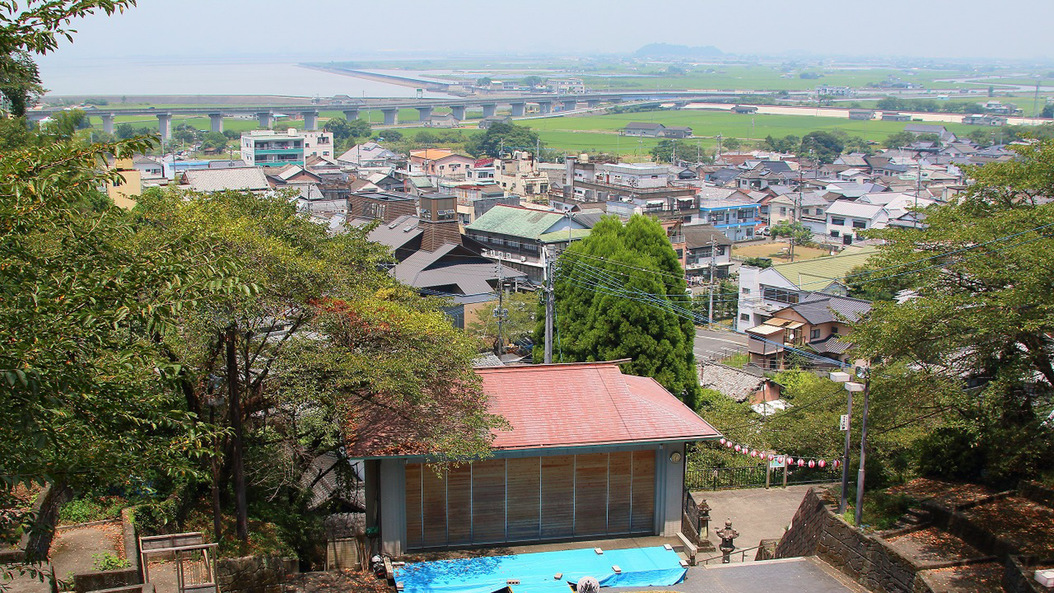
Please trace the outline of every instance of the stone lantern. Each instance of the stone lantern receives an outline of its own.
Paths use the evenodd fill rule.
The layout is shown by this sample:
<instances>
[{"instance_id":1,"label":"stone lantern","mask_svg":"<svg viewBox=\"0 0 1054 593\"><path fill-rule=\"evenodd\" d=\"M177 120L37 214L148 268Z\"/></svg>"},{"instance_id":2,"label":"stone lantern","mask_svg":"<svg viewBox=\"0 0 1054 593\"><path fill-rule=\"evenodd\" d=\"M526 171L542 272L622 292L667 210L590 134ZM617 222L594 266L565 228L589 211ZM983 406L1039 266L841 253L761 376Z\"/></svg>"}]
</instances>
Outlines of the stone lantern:
<instances>
[{"instance_id":1,"label":"stone lantern","mask_svg":"<svg viewBox=\"0 0 1054 593\"><path fill-rule=\"evenodd\" d=\"M719 547L722 553L722 563L726 564L731 562L730 555L735 550L734 539L740 535L732 526L732 522L729 518L725 523L725 527L714 532L721 539L721 543Z\"/></svg>"}]
</instances>

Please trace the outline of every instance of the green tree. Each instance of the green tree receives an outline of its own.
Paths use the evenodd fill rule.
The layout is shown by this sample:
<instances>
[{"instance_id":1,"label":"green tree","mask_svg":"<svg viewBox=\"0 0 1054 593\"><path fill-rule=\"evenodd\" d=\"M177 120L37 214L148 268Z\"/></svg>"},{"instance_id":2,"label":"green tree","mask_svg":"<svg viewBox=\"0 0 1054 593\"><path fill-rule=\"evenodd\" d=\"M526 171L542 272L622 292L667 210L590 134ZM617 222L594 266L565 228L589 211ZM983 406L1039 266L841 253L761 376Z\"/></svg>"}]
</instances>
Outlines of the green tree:
<instances>
[{"instance_id":1,"label":"green tree","mask_svg":"<svg viewBox=\"0 0 1054 593\"><path fill-rule=\"evenodd\" d=\"M1040 116L1046 118L1054 118L1054 103L1047 103L1042 109Z\"/></svg>"},{"instance_id":2,"label":"green tree","mask_svg":"<svg viewBox=\"0 0 1054 593\"><path fill-rule=\"evenodd\" d=\"M875 389L872 408L890 405L884 398L899 398L910 403L914 423L937 417L942 421L919 444L919 467L925 472L1004 485L1048 469L1054 435L1045 419L1052 409L1054 314L1054 297L1049 289L1054 279L1054 270L1047 264L1054 241L1054 206L1043 201L1054 189L1054 140L1017 148L1020 159L971 170L975 182L958 201L927 211L926 228L878 231L876 236L886 241L877 257L868 262L876 283L889 282L891 291L907 283L914 297L904 303L878 302L867 319L856 326L852 339L864 356L878 362L874 373L880 377L897 368L902 380L888 382L885 389Z\"/></svg>"},{"instance_id":3,"label":"green tree","mask_svg":"<svg viewBox=\"0 0 1054 593\"><path fill-rule=\"evenodd\" d=\"M555 281L556 311L554 361L589 361L628 358L633 360L624 367L628 373L652 377L690 406L696 406L700 392L693 354L694 326L691 320L674 313L670 306L686 309L690 306L683 271L665 232L655 219L637 215L624 224L614 217L605 217L592 230L588 238L572 244L561 258ZM540 313L535 333L535 359L540 361L544 344L544 313Z\"/></svg>"},{"instance_id":4,"label":"green tree","mask_svg":"<svg viewBox=\"0 0 1054 593\"><path fill-rule=\"evenodd\" d=\"M654 161L665 163L672 163L675 155L680 155L680 159L686 159L696 154L689 145L682 141L678 140L665 139L661 141L649 151Z\"/></svg>"},{"instance_id":5,"label":"green tree","mask_svg":"<svg viewBox=\"0 0 1054 593\"><path fill-rule=\"evenodd\" d=\"M480 87L486 87L491 85L493 81L490 77L484 76L476 79L476 85Z\"/></svg>"},{"instance_id":6,"label":"green tree","mask_svg":"<svg viewBox=\"0 0 1054 593\"><path fill-rule=\"evenodd\" d=\"M739 139L735 137L729 137L723 139L723 147L730 151L735 151L739 149L743 146L743 142Z\"/></svg>"},{"instance_id":7,"label":"green tree","mask_svg":"<svg viewBox=\"0 0 1054 593\"><path fill-rule=\"evenodd\" d=\"M906 131L901 131L896 133L889 135L884 142L885 146L889 148L895 149L910 145L916 141L916 136L910 132Z\"/></svg>"},{"instance_id":8,"label":"green tree","mask_svg":"<svg viewBox=\"0 0 1054 593\"><path fill-rule=\"evenodd\" d=\"M540 86L545 82L540 76L532 75L524 78L522 82L524 86L531 87L535 87Z\"/></svg>"},{"instance_id":9,"label":"green tree","mask_svg":"<svg viewBox=\"0 0 1054 593\"><path fill-rule=\"evenodd\" d=\"M817 161L824 163L831 163L841 154L844 148L843 142L835 135L829 132L823 131L815 131L807 134L802 138L802 142L799 151L799 155L812 154Z\"/></svg>"},{"instance_id":10,"label":"green tree","mask_svg":"<svg viewBox=\"0 0 1054 593\"><path fill-rule=\"evenodd\" d=\"M897 97L887 96L879 100L876 105L878 109L889 111L897 111L905 109L905 106L903 100Z\"/></svg>"},{"instance_id":11,"label":"green tree","mask_svg":"<svg viewBox=\"0 0 1054 593\"><path fill-rule=\"evenodd\" d=\"M793 153L797 151L801 144L801 138L794 135L788 135L782 138L775 138L769 134L764 141L766 148L773 151L787 153Z\"/></svg>"},{"instance_id":12,"label":"green tree","mask_svg":"<svg viewBox=\"0 0 1054 593\"><path fill-rule=\"evenodd\" d=\"M502 329L504 341L508 343L515 343L532 336L535 328L539 294L533 293L515 293L505 296L504 301L505 316ZM465 329L467 334L480 340L484 345L489 346L496 343L498 335L498 317L495 313L499 304L495 301L481 307L476 311L475 318L469 322Z\"/></svg>"},{"instance_id":13,"label":"green tree","mask_svg":"<svg viewBox=\"0 0 1054 593\"><path fill-rule=\"evenodd\" d=\"M325 451L303 443L295 414L308 410L330 419L327 443L354 442L359 436L349 427L378 422L378 409L406 416L401 425L419 446L453 457L486 453L491 423L483 410L481 395L470 380L474 343L455 330L443 316L438 301L423 300L381 271L388 257L381 246L367 241L364 230L334 236L300 215L285 196L264 197L230 191L206 196L172 193L151 196L140 201L144 240L162 243L189 236L225 258L230 268L218 282L237 290L223 290L184 309L175 332L168 333L160 346L180 371L178 376L187 408L199 416L207 412L228 429L211 456L221 466L213 473L211 488L218 492L232 492L239 539L247 539L249 507L260 484L249 484L245 475L266 473L271 463L299 464ZM296 458L271 459L260 451L280 441ZM207 405L221 395L227 404L213 411ZM278 482L275 490L296 491L295 483ZM220 504L214 501L213 513L219 526ZM433 417L453 409L449 418Z\"/></svg>"},{"instance_id":14,"label":"green tree","mask_svg":"<svg viewBox=\"0 0 1054 593\"><path fill-rule=\"evenodd\" d=\"M799 221L782 220L772 227L769 234L774 238L786 237L789 243L796 245L807 245L812 243L812 231Z\"/></svg>"},{"instance_id":15,"label":"green tree","mask_svg":"<svg viewBox=\"0 0 1054 593\"><path fill-rule=\"evenodd\" d=\"M515 150L526 150L533 153L540 144L538 134L528 127L507 123L496 123L489 127L486 131L471 138L466 144L466 150L478 157L487 156L496 158Z\"/></svg>"},{"instance_id":16,"label":"green tree","mask_svg":"<svg viewBox=\"0 0 1054 593\"><path fill-rule=\"evenodd\" d=\"M200 148L204 150L222 151L226 149L228 142L228 137L221 132L208 132L203 135Z\"/></svg>"}]
</instances>

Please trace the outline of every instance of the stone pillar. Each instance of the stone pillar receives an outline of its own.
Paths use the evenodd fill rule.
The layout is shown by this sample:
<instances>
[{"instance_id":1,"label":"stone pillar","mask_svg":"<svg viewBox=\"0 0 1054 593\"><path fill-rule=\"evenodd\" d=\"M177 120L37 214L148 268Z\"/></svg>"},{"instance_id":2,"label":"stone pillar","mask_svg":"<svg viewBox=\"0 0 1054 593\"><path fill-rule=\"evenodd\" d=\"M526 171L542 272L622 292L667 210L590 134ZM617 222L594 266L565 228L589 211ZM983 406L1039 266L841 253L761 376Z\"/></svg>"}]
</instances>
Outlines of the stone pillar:
<instances>
[{"instance_id":1,"label":"stone pillar","mask_svg":"<svg viewBox=\"0 0 1054 593\"><path fill-rule=\"evenodd\" d=\"M398 108L387 108L381 110L384 116L384 125L398 125Z\"/></svg>"},{"instance_id":2,"label":"stone pillar","mask_svg":"<svg viewBox=\"0 0 1054 593\"><path fill-rule=\"evenodd\" d=\"M343 111L345 119L350 122L358 118L359 114L359 109L347 109Z\"/></svg>"},{"instance_id":3,"label":"stone pillar","mask_svg":"<svg viewBox=\"0 0 1054 593\"><path fill-rule=\"evenodd\" d=\"M223 117L223 113L211 113L209 114L211 129L212 132L218 132L222 133L224 130Z\"/></svg>"},{"instance_id":4,"label":"stone pillar","mask_svg":"<svg viewBox=\"0 0 1054 593\"><path fill-rule=\"evenodd\" d=\"M259 127L263 129L270 129L272 125L272 112L261 112L257 114L259 123Z\"/></svg>"},{"instance_id":5,"label":"stone pillar","mask_svg":"<svg viewBox=\"0 0 1054 593\"><path fill-rule=\"evenodd\" d=\"M525 112L525 103L521 102L516 103L510 103L512 117L520 117L524 116Z\"/></svg>"},{"instance_id":6,"label":"stone pillar","mask_svg":"<svg viewBox=\"0 0 1054 593\"><path fill-rule=\"evenodd\" d=\"M456 120L461 121L465 119L465 106L451 106L452 114Z\"/></svg>"},{"instance_id":7,"label":"stone pillar","mask_svg":"<svg viewBox=\"0 0 1054 593\"><path fill-rule=\"evenodd\" d=\"M484 118L489 118L495 116L497 104L490 103L482 105L483 115Z\"/></svg>"},{"instance_id":8,"label":"stone pillar","mask_svg":"<svg viewBox=\"0 0 1054 593\"><path fill-rule=\"evenodd\" d=\"M108 134L114 134L114 117L115 117L113 113L106 113L101 115L102 119L103 131Z\"/></svg>"},{"instance_id":9,"label":"stone pillar","mask_svg":"<svg viewBox=\"0 0 1054 593\"><path fill-rule=\"evenodd\" d=\"M552 112L552 101L538 101L539 109L540 114L548 114Z\"/></svg>"},{"instance_id":10,"label":"stone pillar","mask_svg":"<svg viewBox=\"0 0 1054 593\"><path fill-rule=\"evenodd\" d=\"M319 111L309 111L307 112L303 112L302 115L304 122L304 129L307 131L313 131L318 129L318 121Z\"/></svg>"},{"instance_id":11,"label":"stone pillar","mask_svg":"<svg viewBox=\"0 0 1054 593\"><path fill-rule=\"evenodd\" d=\"M170 140L172 131L171 122L172 117L171 113L158 113L157 118L159 122L159 131L162 142L166 142Z\"/></svg>"},{"instance_id":12,"label":"stone pillar","mask_svg":"<svg viewBox=\"0 0 1054 593\"><path fill-rule=\"evenodd\" d=\"M419 114L419 119L422 123L426 121L431 117L433 108L430 106L425 107L417 107Z\"/></svg>"},{"instance_id":13,"label":"stone pillar","mask_svg":"<svg viewBox=\"0 0 1054 593\"><path fill-rule=\"evenodd\" d=\"M574 110L577 106L577 99L568 99L563 101L562 100L563 110L566 111L570 111Z\"/></svg>"}]
</instances>

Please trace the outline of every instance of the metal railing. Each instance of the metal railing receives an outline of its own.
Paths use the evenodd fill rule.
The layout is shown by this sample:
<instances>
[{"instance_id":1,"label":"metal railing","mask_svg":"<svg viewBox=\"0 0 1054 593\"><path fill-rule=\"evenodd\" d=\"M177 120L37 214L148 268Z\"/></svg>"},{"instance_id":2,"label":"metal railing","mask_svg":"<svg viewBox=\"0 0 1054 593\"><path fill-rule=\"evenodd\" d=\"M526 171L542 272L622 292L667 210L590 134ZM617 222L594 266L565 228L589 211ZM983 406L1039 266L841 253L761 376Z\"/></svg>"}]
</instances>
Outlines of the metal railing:
<instances>
[{"instance_id":1,"label":"metal railing","mask_svg":"<svg viewBox=\"0 0 1054 593\"><path fill-rule=\"evenodd\" d=\"M740 562L745 562L745 557L748 552L757 550L762 546L753 546L755 547L733 550L730 555L730 561L735 561L735 558L738 554ZM721 561L725 555L722 554L697 561L697 564L707 565L710 561Z\"/></svg>"},{"instance_id":2,"label":"metal railing","mask_svg":"<svg viewBox=\"0 0 1054 593\"><path fill-rule=\"evenodd\" d=\"M767 469L766 464L744 467L695 467L689 460L685 473L685 488L692 491L707 490L719 490L764 487L781 487L784 483L784 468L772 468L770 473L766 476ZM787 469L786 481L787 485L797 485L836 482L841 479L841 471L829 465L823 468L816 467L810 468L806 466L800 467L795 466Z\"/></svg>"}]
</instances>

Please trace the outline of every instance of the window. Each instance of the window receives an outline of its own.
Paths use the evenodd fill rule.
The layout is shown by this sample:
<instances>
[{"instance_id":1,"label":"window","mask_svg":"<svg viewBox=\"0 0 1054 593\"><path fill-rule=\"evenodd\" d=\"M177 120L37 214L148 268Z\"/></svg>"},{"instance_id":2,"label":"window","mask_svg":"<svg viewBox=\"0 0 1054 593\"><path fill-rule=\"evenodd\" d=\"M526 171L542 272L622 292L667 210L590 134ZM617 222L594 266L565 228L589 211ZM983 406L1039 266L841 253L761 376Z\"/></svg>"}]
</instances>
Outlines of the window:
<instances>
[{"instance_id":1,"label":"window","mask_svg":"<svg viewBox=\"0 0 1054 593\"><path fill-rule=\"evenodd\" d=\"M866 228L866 223L865 221L857 220L853 220L852 224L853 228L859 229L863 229Z\"/></svg>"},{"instance_id":2,"label":"window","mask_svg":"<svg viewBox=\"0 0 1054 593\"><path fill-rule=\"evenodd\" d=\"M742 294L747 295L749 295L751 291L750 288L746 287L743 287L741 290Z\"/></svg>"},{"instance_id":3,"label":"window","mask_svg":"<svg viewBox=\"0 0 1054 593\"><path fill-rule=\"evenodd\" d=\"M740 316L740 320L743 321L749 322L750 320L750 315L747 313L742 313Z\"/></svg>"},{"instance_id":4,"label":"window","mask_svg":"<svg viewBox=\"0 0 1054 593\"><path fill-rule=\"evenodd\" d=\"M799 294L795 291L780 288L764 287L763 290L763 299L791 304L796 304L799 300Z\"/></svg>"},{"instance_id":5,"label":"window","mask_svg":"<svg viewBox=\"0 0 1054 593\"><path fill-rule=\"evenodd\" d=\"M832 335L837 335L839 334L839 330L837 326L832 326L830 331Z\"/></svg>"},{"instance_id":6,"label":"window","mask_svg":"<svg viewBox=\"0 0 1054 593\"><path fill-rule=\"evenodd\" d=\"M840 233L836 230L832 230L830 234L831 237L839 237Z\"/></svg>"},{"instance_id":7,"label":"window","mask_svg":"<svg viewBox=\"0 0 1054 593\"><path fill-rule=\"evenodd\" d=\"M786 207L782 207L782 205L779 210L780 215L786 215Z\"/></svg>"},{"instance_id":8,"label":"window","mask_svg":"<svg viewBox=\"0 0 1054 593\"><path fill-rule=\"evenodd\" d=\"M680 259L683 257L683 250L681 249L677 249L675 250L676 256L679 260Z\"/></svg>"},{"instance_id":9,"label":"window","mask_svg":"<svg viewBox=\"0 0 1054 593\"><path fill-rule=\"evenodd\" d=\"M831 220L831 224L839 226L844 226L845 224L845 219L840 217L832 217Z\"/></svg>"},{"instance_id":10,"label":"window","mask_svg":"<svg viewBox=\"0 0 1054 593\"><path fill-rule=\"evenodd\" d=\"M819 339L821 334L821 330L817 328L818 329L812 329L810 333L810 340L815 340Z\"/></svg>"}]
</instances>

